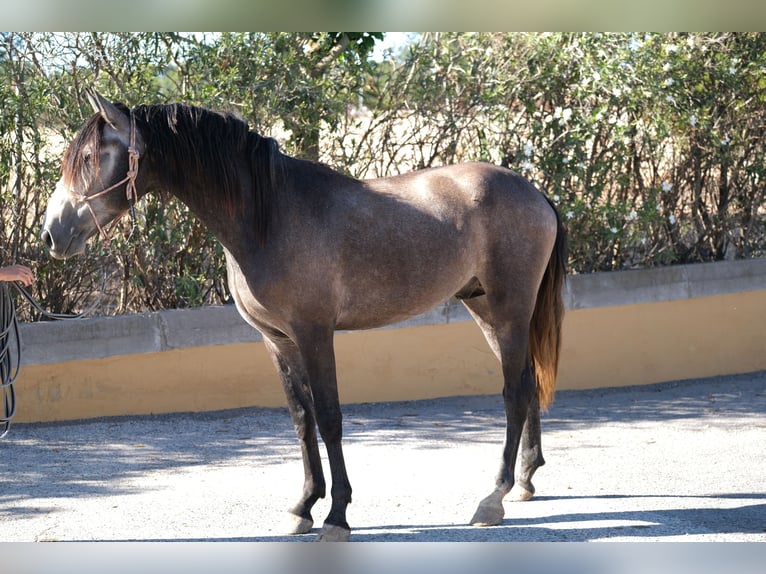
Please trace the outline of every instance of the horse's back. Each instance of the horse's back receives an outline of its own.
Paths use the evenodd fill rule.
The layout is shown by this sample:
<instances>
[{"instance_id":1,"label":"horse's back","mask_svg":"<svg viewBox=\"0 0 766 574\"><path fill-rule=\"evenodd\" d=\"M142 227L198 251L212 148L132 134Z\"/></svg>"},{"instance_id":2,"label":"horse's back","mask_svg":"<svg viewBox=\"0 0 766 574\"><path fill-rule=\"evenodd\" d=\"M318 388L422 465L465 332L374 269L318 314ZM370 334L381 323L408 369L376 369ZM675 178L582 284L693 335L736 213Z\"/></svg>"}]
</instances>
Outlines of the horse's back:
<instances>
[{"instance_id":1,"label":"horse's back","mask_svg":"<svg viewBox=\"0 0 766 574\"><path fill-rule=\"evenodd\" d=\"M521 233L534 235L539 232L556 235L556 215L551 205L539 190L526 179L512 170L492 164L481 162L465 163L426 169L392 177L364 182L373 190L399 198L403 205L410 206L467 230L475 226L487 232L499 232L503 230L516 229Z\"/></svg>"},{"instance_id":2,"label":"horse's back","mask_svg":"<svg viewBox=\"0 0 766 574\"><path fill-rule=\"evenodd\" d=\"M548 210L547 203L539 191L526 179L510 169L484 162L469 162L464 163L425 169L390 177L364 181L373 189L412 199L422 199L428 201L437 201L450 197L465 204L469 208L474 209L484 206L489 208L511 202L520 210L533 207L545 206Z\"/></svg>"}]
</instances>

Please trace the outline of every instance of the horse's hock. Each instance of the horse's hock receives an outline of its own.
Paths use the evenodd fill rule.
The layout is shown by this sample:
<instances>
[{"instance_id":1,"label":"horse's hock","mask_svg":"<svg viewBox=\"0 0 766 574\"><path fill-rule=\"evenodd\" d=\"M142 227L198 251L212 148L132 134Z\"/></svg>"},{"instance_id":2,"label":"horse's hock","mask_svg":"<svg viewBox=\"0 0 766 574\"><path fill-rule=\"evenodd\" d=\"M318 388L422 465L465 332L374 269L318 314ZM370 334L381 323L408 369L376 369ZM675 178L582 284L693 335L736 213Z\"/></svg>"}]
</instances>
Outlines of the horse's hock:
<instances>
[{"instance_id":1,"label":"horse's hock","mask_svg":"<svg viewBox=\"0 0 766 574\"><path fill-rule=\"evenodd\" d=\"M284 406L282 388L258 333L242 321L233 305L61 322L22 324L23 367L16 385L18 406L15 422L37 422L135 414L213 410L252 406ZM766 258L575 276L569 278L565 294L566 308L558 389L578 389L629 385L766 370L763 342L766 338ZM342 402L396 401L459 395L499 394L503 386L499 366L478 329L462 306L445 304L417 318L384 329L337 333L335 343Z\"/></svg>"}]
</instances>

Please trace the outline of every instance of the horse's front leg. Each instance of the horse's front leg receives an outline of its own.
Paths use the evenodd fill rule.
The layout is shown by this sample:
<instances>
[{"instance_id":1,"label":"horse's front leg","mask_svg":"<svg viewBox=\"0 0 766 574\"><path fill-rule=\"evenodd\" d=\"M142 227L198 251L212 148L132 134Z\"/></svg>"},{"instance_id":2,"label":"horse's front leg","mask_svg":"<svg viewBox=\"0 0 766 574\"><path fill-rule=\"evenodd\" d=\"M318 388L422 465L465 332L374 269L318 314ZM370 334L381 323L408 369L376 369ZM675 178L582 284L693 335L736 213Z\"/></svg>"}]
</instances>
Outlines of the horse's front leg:
<instances>
[{"instance_id":1,"label":"horse's front leg","mask_svg":"<svg viewBox=\"0 0 766 574\"><path fill-rule=\"evenodd\" d=\"M299 332L297 339L306 367L319 431L326 446L332 479L331 493L332 501L331 508L318 539L322 541L347 541L350 536L350 528L346 519L346 509L351 500L352 489L347 474L342 448L342 418L337 387L335 359L333 344L333 330L325 327L309 327Z\"/></svg>"},{"instance_id":2,"label":"horse's front leg","mask_svg":"<svg viewBox=\"0 0 766 574\"><path fill-rule=\"evenodd\" d=\"M304 469L304 486L300 500L289 512L289 523L285 526L288 534L305 534L311 530L314 522L311 513L311 509L318 499L325 496L326 487L316 433L316 420L311 396L308 384L308 378L301 354L295 344L287 338L269 337L264 336L265 344L281 378L289 409L301 446Z\"/></svg>"}]
</instances>

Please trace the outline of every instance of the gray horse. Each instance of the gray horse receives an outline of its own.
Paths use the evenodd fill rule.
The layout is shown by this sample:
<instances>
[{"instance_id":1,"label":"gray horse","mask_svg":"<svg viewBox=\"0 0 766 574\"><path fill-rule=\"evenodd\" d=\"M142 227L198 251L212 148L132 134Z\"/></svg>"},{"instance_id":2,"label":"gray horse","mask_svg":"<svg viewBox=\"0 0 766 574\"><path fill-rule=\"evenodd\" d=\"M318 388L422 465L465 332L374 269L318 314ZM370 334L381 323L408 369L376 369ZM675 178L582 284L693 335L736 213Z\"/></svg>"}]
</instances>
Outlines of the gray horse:
<instances>
[{"instance_id":1,"label":"gray horse","mask_svg":"<svg viewBox=\"0 0 766 574\"><path fill-rule=\"evenodd\" d=\"M531 480L536 469L544 463L540 443L540 411L553 401L563 315L562 288L565 275L566 234L556 209L533 185L512 171L480 162L429 169L389 178L359 181L322 165L283 155L273 139L258 135L236 117L182 104L127 106L114 104L94 92L87 94L95 112L71 142L62 160L62 175L48 205L42 236L53 257L64 258L82 253L89 238L99 233L108 240L107 226L132 210L136 201L151 191L171 194L187 205L220 241L226 253L229 289L243 318L260 332L281 378L302 451L306 479L299 502L291 509L293 533L307 533L314 527L310 509L326 490L316 431L326 444L331 474L331 508L319 535L319 540L348 540L351 531L345 516L352 492L342 453L342 418L337 389L333 339L335 329L365 329L390 324L420 314L453 296L460 298L478 323L502 366L507 427L501 465L493 492L480 502L471 524L496 525L502 522L504 496L526 501L535 493Z\"/></svg>"}]
</instances>

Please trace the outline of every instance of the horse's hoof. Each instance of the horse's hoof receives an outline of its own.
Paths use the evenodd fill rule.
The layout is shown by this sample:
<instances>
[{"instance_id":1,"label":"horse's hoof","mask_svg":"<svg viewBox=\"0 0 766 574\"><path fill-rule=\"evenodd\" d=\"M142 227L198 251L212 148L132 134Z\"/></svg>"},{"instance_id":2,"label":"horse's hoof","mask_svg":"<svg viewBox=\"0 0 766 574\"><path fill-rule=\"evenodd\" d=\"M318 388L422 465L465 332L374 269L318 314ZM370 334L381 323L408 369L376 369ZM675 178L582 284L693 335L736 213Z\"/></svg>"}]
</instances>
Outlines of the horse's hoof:
<instances>
[{"instance_id":1,"label":"horse's hoof","mask_svg":"<svg viewBox=\"0 0 766 574\"><path fill-rule=\"evenodd\" d=\"M509 495L509 499L514 502L520 502L529 501L534 496L535 488L530 484L531 490L521 486L517 481L514 485Z\"/></svg>"},{"instance_id":2,"label":"horse's hoof","mask_svg":"<svg viewBox=\"0 0 766 574\"><path fill-rule=\"evenodd\" d=\"M494 496L490 496L480 502L479 506L470 522L471 525L478 526L496 526L502 523L504 515L504 509L502 504L502 500Z\"/></svg>"},{"instance_id":3,"label":"horse's hoof","mask_svg":"<svg viewBox=\"0 0 766 574\"><path fill-rule=\"evenodd\" d=\"M288 512L285 522L284 530L290 535L299 535L309 533L313 527L313 520L309 518L305 518Z\"/></svg>"},{"instance_id":4,"label":"horse's hoof","mask_svg":"<svg viewBox=\"0 0 766 574\"><path fill-rule=\"evenodd\" d=\"M325 524L316 539L317 542L345 542L349 541L350 535L350 529L341 526Z\"/></svg>"}]
</instances>

